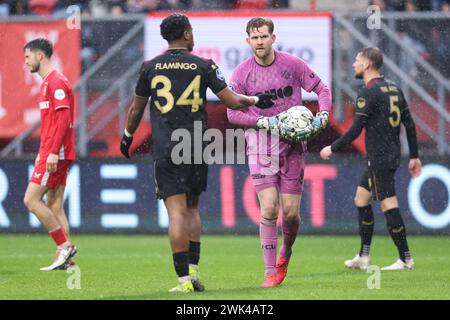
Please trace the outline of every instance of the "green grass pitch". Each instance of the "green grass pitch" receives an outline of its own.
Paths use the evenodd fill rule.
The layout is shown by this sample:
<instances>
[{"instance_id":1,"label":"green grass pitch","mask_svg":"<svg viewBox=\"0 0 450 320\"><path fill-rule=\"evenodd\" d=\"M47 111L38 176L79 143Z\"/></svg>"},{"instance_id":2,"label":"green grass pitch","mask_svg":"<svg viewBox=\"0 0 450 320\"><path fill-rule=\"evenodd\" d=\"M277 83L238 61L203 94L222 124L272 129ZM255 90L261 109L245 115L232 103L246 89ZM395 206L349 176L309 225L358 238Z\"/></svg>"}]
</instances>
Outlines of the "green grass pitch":
<instances>
[{"instance_id":1,"label":"green grass pitch","mask_svg":"<svg viewBox=\"0 0 450 320\"><path fill-rule=\"evenodd\" d=\"M343 261L354 256L359 246L359 236L298 236L287 278L280 287L267 289L259 288L263 273L262 255L258 236L203 236L200 265L201 277L206 287L205 293L175 294L166 292L178 282L173 267L167 236L126 236L74 235L72 239L79 246L79 253L76 260L80 267L80 289L68 289L67 282L75 284L73 276L65 271L42 272L38 268L51 264L54 247L50 237L43 235L0 235L0 299L215 299L260 299L264 300L281 299L450 299L450 239L446 237L409 237L409 244L417 267L414 271L381 272L380 289L367 289L367 279L372 275L360 270L348 270L344 268ZM391 239L386 236L375 236L372 245L372 263L381 266L393 263L398 257Z\"/></svg>"}]
</instances>

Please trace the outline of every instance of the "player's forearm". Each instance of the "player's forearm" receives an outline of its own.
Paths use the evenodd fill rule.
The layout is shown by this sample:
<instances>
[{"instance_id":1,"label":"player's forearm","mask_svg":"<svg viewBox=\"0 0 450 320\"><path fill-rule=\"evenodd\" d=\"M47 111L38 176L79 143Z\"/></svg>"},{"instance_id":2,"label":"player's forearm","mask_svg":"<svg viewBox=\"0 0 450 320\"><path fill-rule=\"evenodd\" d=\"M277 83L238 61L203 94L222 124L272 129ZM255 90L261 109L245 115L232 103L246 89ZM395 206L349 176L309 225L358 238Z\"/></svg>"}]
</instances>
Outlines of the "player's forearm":
<instances>
[{"instance_id":1,"label":"player's forearm","mask_svg":"<svg viewBox=\"0 0 450 320\"><path fill-rule=\"evenodd\" d=\"M230 98L225 103L228 108L233 109L240 109L252 106L256 103L256 99L255 97L251 97L244 95L233 93Z\"/></svg>"},{"instance_id":2,"label":"player's forearm","mask_svg":"<svg viewBox=\"0 0 450 320\"><path fill-rule=\"evenodd\" d=\"M128 112L126 129L130 134L134 134L137 129L142 118L144 113L145 109L137 109L134 102L133 103L131 107L130 107Z\"/></svg>"},{"instance_id":3,"label":"player's forearm","mask_svg":"<svg viewBox=\"0 0 450 320\"><path fill-rule=\"evenodd\" d=\"M219 98L222 103L228 108L233 109L240 109L251 106L258 102L258 98L256 97L250 97L245 95L239 94L233 91L230 88L226 87L224 89L217 93L216 94Z\"/></svg>"},{"instance_id":4,"label":"player's forearm","mask_svg":"<svg viewBox=\"0 0 450 320\"><path fill-rule=\"evenodd\" d=\"M364 126L366 120L364 116L356 116L354 120L351 128L342 136L331 145L331 151L336 152L349 145L359 136Z\"/></svg>"},{"instance_id":5,"label":"player's forearm","mask_svg":"<svg viewBox=\"0 0 450 320\"><path fill-rule=\"evenodd\" d=\"M317 94L318 98L319 105L320 111L325 111L330 112L332 108L332 97L331 92L327 86L321 82L312 90Z\"/></svg>"},{"instance_id":6,"label":"player's forearm","mask_svg":"<svg viewBox=\"0 0 450 320\"><path fill-rule=\"evenodd\" d=\"M402 121L405 127L410 154L410 158L412 159L417 158L419 157L418 148L417 137L416 133L415 124L409 111L407 110L402 113Z\"/></svg>"},{"instance_id":7,"label":"player's forearm","mask_svg":"<svg viewBox=\"0 0 450 320\"><path fill-rule=\"evenodd\" d=\"M65 137L70 127L71 119L70 111L69 108L63 108L56 111L56 116L57 128L54 137L52 146L50 152L53 154L59 154L60 149L63 143Z\"/></svg>"},{"instance_id":8,"label":"player's forearm","mask_svg":"<svg viewBox=\"0 0 450 320\"><path fill-rule=\"evenodd\" d=\"M233 124L246 127L256 127L256 125L258 117L244 112L239 110L235 110L227 109L227 113L228 121L232 124Z\"/></svg>"}]
</instances>

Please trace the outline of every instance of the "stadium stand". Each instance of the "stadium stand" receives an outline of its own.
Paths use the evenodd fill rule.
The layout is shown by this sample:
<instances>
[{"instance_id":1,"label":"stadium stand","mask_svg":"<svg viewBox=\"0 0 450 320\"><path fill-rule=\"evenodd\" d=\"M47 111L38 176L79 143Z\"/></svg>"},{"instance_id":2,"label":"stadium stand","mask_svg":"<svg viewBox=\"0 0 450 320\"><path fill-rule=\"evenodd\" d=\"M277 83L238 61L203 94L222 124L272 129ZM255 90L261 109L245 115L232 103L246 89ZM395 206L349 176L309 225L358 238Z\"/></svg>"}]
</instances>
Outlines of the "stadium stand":
<instances>
[{"instance_id":1,"label":"stadium stand","mask_svg":"<svg viewBox=\"0 0 450 320\"><path fill-rule=\"evenodd\" d=\"M189 0L19 0L7 0L0 3L0 18L45 16L64 17L67 6L78 5L82 13L81 44L82 74L95 70L86 82L88 106L96 106L87 125L98 134L89 137L89 156L119 156L118 151L113 146L118 143L128 96L119 96L118 92L126 89L119 85L121 89L96 102L114 82L116 74L123 74L132 63L143 57L142 39L143 27L139 24L146 13L162 10L252 10L256 13L262 9L277 10L328 11L347 21L352 21L354 31L337 22L339 32L335 32L334 52L342 52L341 61L335 60L333 77L335 105L335 110L329 134L330 141L351 125L353 93L358 84L351 79L349 88L340 85L351 77L352 54L364 44L355 39L361 34L373 44L384 48L386 54L408 78L407 82L400 74L389 69L385 70L387 76L407 87L412 110L420 120L418 134L423 146L440 146L439 152L448 152L448 142L448 122L441 114L448 114L450 105L445 103L449 93L450 61L448 50L450 43L450 0L415 1L411 0L351 0L347 1L315 0L306 1L294 0L205 1ZM372 32L365 26L366 10L369 5L377 5L383 13L384 29ZM211 126L224 130L228 127L223 112L223 107L216 108L212 102L209 108ZM149 150L151 127L147 127L141 140L143 146L138 149L144 152ZM349 152L364 152L360 138ZM320 145L327 142L319 140L310 146L311 151L317 151ZM12 141L0 136L0 149ZM118 102L123 105L113 118L110 110L117 109ZM104 119L108 114L110 122L97 126L100 119ZM115 55L109 57L107 62L101 60L114 49ZM106 137L101 128L115 133ZM28 138L30 147L25 149L32 149L36 142ZM387 27L394 31L391 36L385 33ZM420 86L420 93L410 88ZM313 103L309 107L314 110L318 106ZM107 37L97 36L108 33ZM129 36L133 29L134 35Z\"/></svg>"}]
</instances>

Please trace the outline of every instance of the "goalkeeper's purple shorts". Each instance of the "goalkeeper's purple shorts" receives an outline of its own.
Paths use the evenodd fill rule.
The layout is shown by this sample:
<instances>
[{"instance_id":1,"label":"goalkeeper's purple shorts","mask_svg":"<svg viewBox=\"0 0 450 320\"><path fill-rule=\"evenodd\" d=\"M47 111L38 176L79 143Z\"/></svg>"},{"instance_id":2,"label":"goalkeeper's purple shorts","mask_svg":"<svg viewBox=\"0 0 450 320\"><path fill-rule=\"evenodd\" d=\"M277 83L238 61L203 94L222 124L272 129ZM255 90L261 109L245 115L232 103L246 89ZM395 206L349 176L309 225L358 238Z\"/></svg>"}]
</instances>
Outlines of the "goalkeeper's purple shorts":
<instances>
[{"instance_id":1,"label":"goalkeeper's purple shorts","mask_svg":"<svg viewBox=\"0 0 450 320\"><path fill-rule=\"evenodd\" d=\"M250 173L255 190L259 192L270 187L276 187L281 193L292 194L302 194L304 183L305 153L292 153L285 156L279 156L279 164L275 156L273 159L268 156L259 155L257 156L249 156L249 167Z\"/></svg>"}]
</instances>

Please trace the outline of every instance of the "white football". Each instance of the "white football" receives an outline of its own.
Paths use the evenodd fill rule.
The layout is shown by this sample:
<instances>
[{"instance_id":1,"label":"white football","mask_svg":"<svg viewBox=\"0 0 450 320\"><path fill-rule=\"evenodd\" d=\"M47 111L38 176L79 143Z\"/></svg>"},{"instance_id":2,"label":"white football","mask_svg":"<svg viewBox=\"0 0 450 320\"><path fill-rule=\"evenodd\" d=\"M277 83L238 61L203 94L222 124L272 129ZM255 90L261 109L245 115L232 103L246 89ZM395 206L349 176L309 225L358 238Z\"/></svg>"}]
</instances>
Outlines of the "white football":
<instances>
[{"instance_id":1,"label":"white football","mask_svg":"<svg viewBox=\"0 0 450 320\"><path fill-rule=\"evenodd\" d=\"M284 120L283 122L290 127L295 129L298 130L302 130L311 125L311 123L314 117L312 113L309 109L304 106L294 106L287 110L287 116Z\"/></svg>"}]
</instances>

